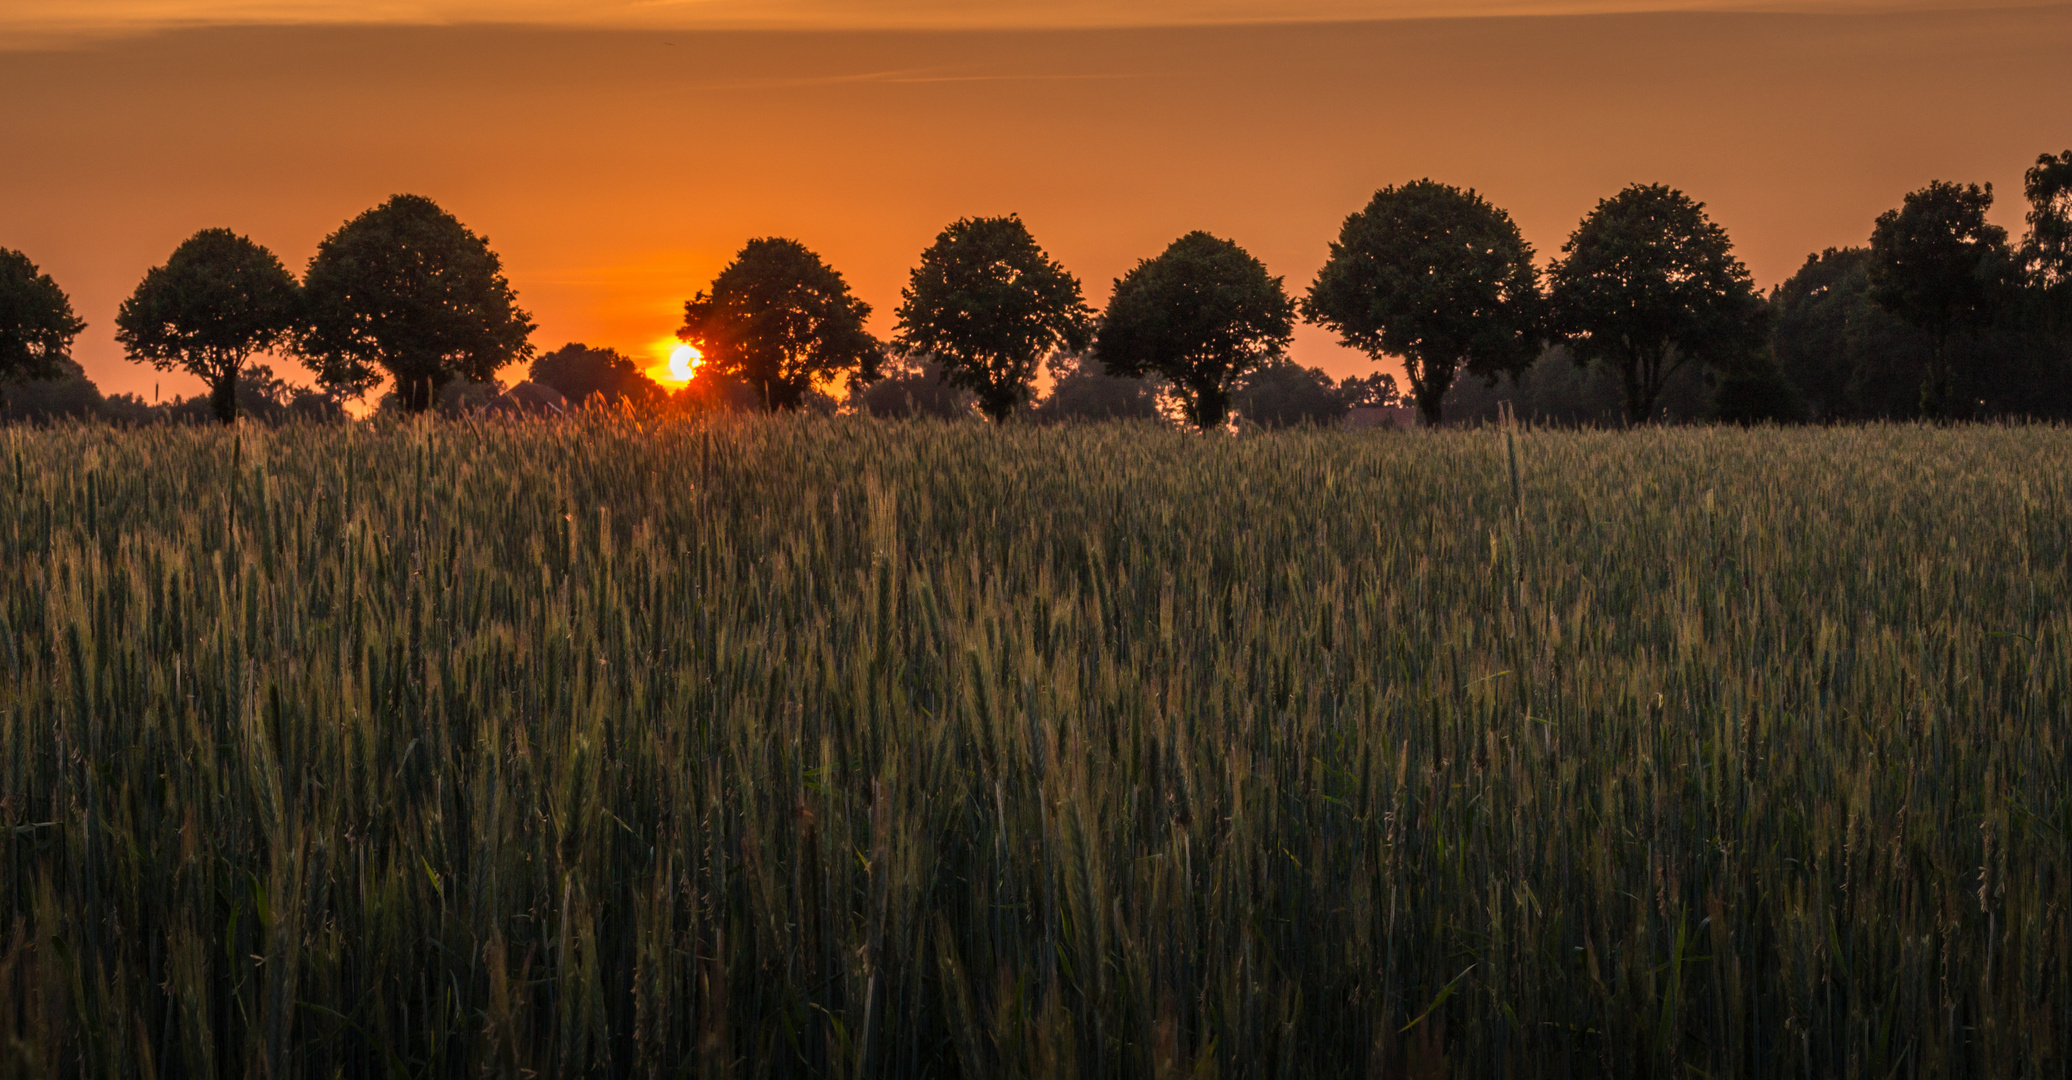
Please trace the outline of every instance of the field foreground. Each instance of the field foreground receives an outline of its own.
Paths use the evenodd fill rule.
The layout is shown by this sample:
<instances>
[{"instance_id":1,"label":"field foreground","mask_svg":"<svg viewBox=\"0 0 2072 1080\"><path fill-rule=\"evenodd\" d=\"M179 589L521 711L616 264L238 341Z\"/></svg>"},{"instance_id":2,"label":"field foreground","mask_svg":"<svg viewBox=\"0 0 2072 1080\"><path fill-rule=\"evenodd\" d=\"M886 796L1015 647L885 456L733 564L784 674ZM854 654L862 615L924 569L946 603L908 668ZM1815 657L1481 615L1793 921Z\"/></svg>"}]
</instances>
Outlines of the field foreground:
<instances>
[{"instance_id":1,"label":"field foreground","mask_svg":"<svg viewBox=\"0 0 2072 1080\"><path fill-rule=\"evenodd\" d=\"M2051 428L1516 433L1489 431L1206 438L1124 425L1058 429L762 419L650 428L603 420L559 425L13 431L0 452L0 1076L1269 1077L2063 1077L2072 1067L2072 505L2072 432Z\"/></svg>"}]
</instances>

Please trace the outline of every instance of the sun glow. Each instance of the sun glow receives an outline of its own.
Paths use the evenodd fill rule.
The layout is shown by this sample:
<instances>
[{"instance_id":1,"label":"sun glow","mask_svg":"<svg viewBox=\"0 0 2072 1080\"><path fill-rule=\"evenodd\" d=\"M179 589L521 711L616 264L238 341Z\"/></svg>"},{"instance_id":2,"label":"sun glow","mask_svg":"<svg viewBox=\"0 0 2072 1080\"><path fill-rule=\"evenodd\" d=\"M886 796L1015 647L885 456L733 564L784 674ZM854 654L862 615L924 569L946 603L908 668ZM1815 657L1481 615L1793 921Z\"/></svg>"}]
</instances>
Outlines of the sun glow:
<instances>
[{"instance_id":1,"label":"sun glow","mask_svg":"<svg viewBox=\"0 0 2072 1080\"><path fill-rule=\"evenodd\" d=\"M689 344L669 339L657 344L656 352L666 356L666 360L648 368L645 373L652 380L671 390L682 388L692 380L702 359L702 351Z\"/></svg>"}]
</instances>

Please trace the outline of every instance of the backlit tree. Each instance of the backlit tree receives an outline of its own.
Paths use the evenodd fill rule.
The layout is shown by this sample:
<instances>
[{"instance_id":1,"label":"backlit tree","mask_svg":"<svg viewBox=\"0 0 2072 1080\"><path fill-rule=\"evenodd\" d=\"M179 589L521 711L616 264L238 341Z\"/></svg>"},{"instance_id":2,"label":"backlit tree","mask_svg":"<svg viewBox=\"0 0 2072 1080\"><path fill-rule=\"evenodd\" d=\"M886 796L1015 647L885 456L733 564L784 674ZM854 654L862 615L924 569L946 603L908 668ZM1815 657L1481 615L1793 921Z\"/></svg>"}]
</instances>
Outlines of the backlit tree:
<instances>
[{"instance_id":1,"label":"backlit tree","mask_svg":"<svg viewBox=\"0 0 2072 1080\"><path fill-rule=\"evenodd\" d=\"M980 409L998 423L1029 399L1038 364L1055 350L1082 351L1090 341L1093 311L1082 298L1079 282L1040 248L1017 216L960 220L945 229L923 256L902 296L895 345L906 354L933 358L946 382L975 394Z\"/></svg>"},{"instance_id":2,"label":"backlit tree","mask_svg":"<svg viewBox=\"0 0 2072 1080\"><path fill-rule=\"evenodd\" d=\"M1377 359L1400 356L1423 423L1441 423L1443 399L1461 370L1493 382L1500 373L1517 373L1531 364L1540 351L1542 303L1532 249L1508 214L1474 193L1427 179L1378 191L1365 209L1348 217L1302 307L1309 321L1336 331L1343 342Z\"/></svg>"},{"instance_id":3,"label":"backlit tree","mask_svg":"<svg viewBox=\"0 0 2072 1080\"><path fill-rule=\"evenodd\" d=\"M1291 339L1295 310L1280 278L1269 275L1264 264L1234 243L1197 230L1178 239L1156 258L1145 260L1119 280L1098 328L1093 350L1108 374L1125 377L1160 376L1169 382L1189 422L1205 430L1224 424L1233 392L1244 375L1269 360L1280 357Z\"/></svg>"},{"instance_id":4,"label":"backlit tree","mask_svg":"<svg viewBox=\"0 0 2072 1080\"><path fill-rule=\"evenodd\" d=\"M365 392L385 374L393 379L398 400L410 413L422 413L438 401L441 389L456 379L488 383L500 367L532 356L530 316L522 309L486 239L472 232L427 197L400 194L345 224L321 244L304 278L307 319L298 348L322 383L354 393Z\"/></svg>"},{"instance_id":5,"label":"backlit tree","mask_svg":"<svg viewBox=\"0 0 2072 1080\"><path fill-rule=\"evenodd\" d=\"M225 228L203 229L177 247L164 265L151 269L118 311L117 337L132 360L148 363L162 371L184 371L197 377L209 388L211 414L219 423L233 423L239 415L239 381L252 354L270 350L287 340L298 324L301 291L293 277L269 250Z\"/></svg>"},{"instance_id":6,"label":"backlit tree","mask_svg":"<svg viewBox=\"0 0 2072 1080\"><path fill-rule=\"evenodd\" d=\"M863 327L871 307L851 294L843 277L797 240L761 237L750 241L704 292L687 302L679 339L700 346L704 368L747 381L768 410L797 410L815 384L846 374L855 385L876 380L883 348Z\"/></svg>"}]
</instances>

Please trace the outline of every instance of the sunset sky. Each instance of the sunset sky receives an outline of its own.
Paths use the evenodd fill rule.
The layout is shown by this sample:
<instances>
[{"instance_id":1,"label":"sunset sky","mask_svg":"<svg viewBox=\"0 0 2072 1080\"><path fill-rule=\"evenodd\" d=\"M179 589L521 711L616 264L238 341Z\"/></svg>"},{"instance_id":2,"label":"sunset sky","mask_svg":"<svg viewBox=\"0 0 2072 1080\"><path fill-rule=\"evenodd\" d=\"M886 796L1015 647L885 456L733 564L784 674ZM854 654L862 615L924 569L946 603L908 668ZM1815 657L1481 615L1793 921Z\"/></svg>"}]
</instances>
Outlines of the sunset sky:
<instances>
[{"instance_id":1,"label":"sunset sky","mask_svg":"<svg viewBox=\"0 0 2072 1080\"><path fill-rule=\"evenodd\" d=\"M1015 211L1102 304L1113 278L1189 229L1204 228L1244 243L1299 293L1322 262L1340 221L1381 186L1427 176L1480 190L1511 212L1545 259L1597 200L1634 181L1672 183L1709 205L1765 288L1789 275L1811 250L1865 241L1874 216L1932 178L1995 183L2000 223L2021 231L2020 175L2039 153L2072 149L2072 4L1949 10L1914 4L1432 3L1413 0L1066 0L713 0L329 2L125 0L9 0L0 13L0 247L20 249L58 279L89 326L74 352L105 392L193 393L198 384L126 362L112 336L114 310L146 271L198 228L226 225L267 245L298 273L326 233L395 192L429 195L493 242L546 350L575 339L658 361L687 299L751 236L793 235L823 254L876 309L881 334L919 251L954 217ZM1306 330L1296 358L1345 376L1374 366Z\"/></svg>"}]
</instances>

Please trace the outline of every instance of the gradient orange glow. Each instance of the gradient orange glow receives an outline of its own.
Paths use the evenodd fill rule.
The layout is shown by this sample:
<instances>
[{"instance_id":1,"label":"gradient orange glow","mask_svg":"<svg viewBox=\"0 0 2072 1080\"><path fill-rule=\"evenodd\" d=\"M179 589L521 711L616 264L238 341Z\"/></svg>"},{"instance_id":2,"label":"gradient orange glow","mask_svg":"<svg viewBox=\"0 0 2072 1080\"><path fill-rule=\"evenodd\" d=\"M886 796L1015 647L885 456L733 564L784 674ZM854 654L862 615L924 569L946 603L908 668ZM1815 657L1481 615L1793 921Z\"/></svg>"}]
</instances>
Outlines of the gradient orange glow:
<instances>
[{"instance_id":1,"label":"gradient orange glow","mask_svg":"<svg viewBox=\"0 0 2072 1080\"><path fill-rule=\"evenodd\" d=\"M196 229L226 225L268 246L296 271L340 223L399 191L432 196L495 246L546 350L577 340L663 366L684 305L752 236L794 236L821 254L874 309L871 330L888 336L908 270L938 231L955 217L1016 212L1101 306L1115 278L1186 231L1203 228L1241 242L1298 292L1309 284L1342 220L1380 187L1425 176L1477 189L1511 212L1544 260L1596 201L1635 181L1671 183L1705 202L1765 288L1824 246L1864 243L1876 215L1933 178L1995 183L1997 223L2021 232L2020 174L2039 153L2072 147L2072 97L2062 86L2072 43L2072 5L2015 9L1810 14L1678 12L1096 29L974 30L607 30L501 26L210 26L0 53L0 144L21 167L0 169L0 246L23 250L66 288L89 327L74 352L105 391L195 393L197 384L127 362L113 338L113 313L144 273ZM1314 328L1301 330L1294 356L1342 377L1375 367ZM1261 18L1268 4L1202 2L1195 7ZM954 8L947 0L902 0L912 12ZM863 11L861 0L792 6Z\"/></svg>"}]
</instances>

